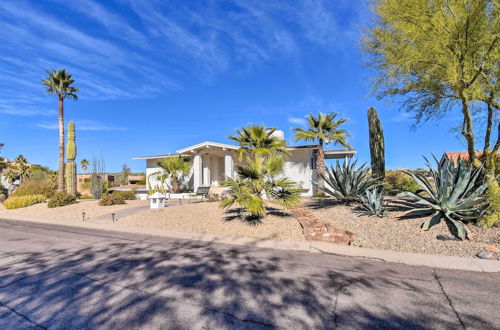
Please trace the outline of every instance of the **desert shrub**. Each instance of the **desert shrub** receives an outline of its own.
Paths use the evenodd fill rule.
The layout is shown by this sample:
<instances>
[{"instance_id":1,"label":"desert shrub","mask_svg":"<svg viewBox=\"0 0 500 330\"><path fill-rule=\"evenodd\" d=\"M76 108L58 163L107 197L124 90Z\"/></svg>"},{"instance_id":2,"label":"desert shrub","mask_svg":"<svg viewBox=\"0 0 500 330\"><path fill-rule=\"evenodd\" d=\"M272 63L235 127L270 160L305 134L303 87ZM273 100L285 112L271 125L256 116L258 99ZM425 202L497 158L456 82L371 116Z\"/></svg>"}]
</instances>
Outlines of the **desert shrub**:
<instances>
[{"instance_id":1,"label":"desert shrub","mask_svg":"<svg viewBox=\"0 0 500 330\"><path fill-rule=\"evenodd\" d=\"M27 180L22 183L11 195L12 197L16 197L32 195L45 195L46 199L51 198L54 194L56 190L56 186L53 181L47 180Z\"/></svg>"},{"instance_id":2,"label":"desert shrub","mask_svg":"<svg viewBox=\"0 0 500 330\"><path fill-rule=\"evenodd\" d=\"M368 189L375 188L380 185L376 177L370 176L368 174L370 168L363 164L359 167L356 166L357 161L350 162L349 160L345 160L342 165L338 160L335 167L333 165L322 174L319 174L324 178L325 185L318 184L319 188L340 201L347 203L358 201L360 195L364 195Z\"/></svg>"},{"instance_id":3,"label":"desert shrub","mask_svg":"<svg viewBox=\"0 0 500 330\"><path fill-rule=\"evenodd\" d=\"M496 224L500 224L500 187L498 183L493 183L487 190L485 194L486 199L489 204L488 208L479 221L479 224L485 227L490 227Z\"/></svg>"},{"instance_id":4,"label":"desert shrub","mask_svg":"<svg viewBox=\"0 0 500 330\"><path fill-rule=\"evenodd\" d=\"M449 161L446 167L439 166L439 161L435 158L437 169L426 159L433 181L421 174L405 173L414 179L419 185L421 190L414 192L405 191L399 194L401 196L411 197L417 200L410 206L414 209L406 215L417 216L429 215L430 216L422 225L422 230L428 230L443 219L445 220L452 234L463 240L467 238L467 229L463 223L478 220L487 209L488 205L486 198L483 194L492 182L480 184L478 179L483 167L475 168L460 158L456 164Z\"/></svg>"},{"instance_id":5,"label":"desert shrub","mask_svg":"<svg viewBox=\"0 0 500 330\"><path fill-rule=\"evenodd\" d=\"M126 204L125 199L122 195L113 193L111 194L106 195L99 201L99 205L102 206L108 206L115 205Z\"/></svg>"},{"instance_id":6,"label":"desert shrub","mask_svg":"<svg viewBox=\"0 0 500 330\"><path fill-rule=\"evenodd\" d=\"M64 191L59 191L54 194L52 198L49 199L48 203L48 207L51 208L64 206L75 203L76 201L76 197Z\"/></svg>"},{"instance_id":7,"label":"desert shrub","mask_svg":"<svg viewBox=\"0 0 500 330\"><path fill-rule=\"evenodd\" d=\"M387 210L384 201L385 194L383 189L371 188L372 189L367 189L364 195L359 195L359 200L362 206L362 213L367 215L372 216L384 217Z\"/></svg>"},{"instance_id":8,"label":"desert shrub","mask_svg":"<svg viewBox=\"0 0 500 330\"><path fill-rule=\"evenodd\" d=\"M0 193L0 203L2 203L7 199L7 195L3 193Z\"/></svg>"},{"instance_id":9,"label":"desert shrub","mask_svg":"<svg viewBox=\"0 0 500 330\"><path fill-rule=\"evenodd\" d=\"M78 197L81 199L93 199L93 196L89 194L82 194Z\"/></svg>"},{"instance_id":10,"label":"desert shrub","mask_svg":"<svg viewBox=\"0 0 500 330\"><path fill-rule=\"evenodd\" d=\"M37 195L13 196L9 197L4 203L4 207L7 209L15 209L25 207L39 203L42 203L46 201L46 199L45 195L39 194Z\"/></svg>"},{"instance_id":11,"label":"desert shrub","mask_svg":"<svg viewBox=\"0 0 500 330\"><path fill-rule=\"evenodd\" d=\"M126 200L135 200L137 199L135 195L135 191L131 190L133 191L113 191L112 194L120 195Z\"/></svg>"},{"instance_id":12,"label":"desert shrub","mask_svg":"<svg viewBox=\"0 0 500 330\"><path fill-rule=\"evenodd\" d=\"M395 195L401 191L406 191L415 192L420 189L418 184L411 176L407 175L403 172L399 171L386 171L386 175L384 181L384 187L386 191L390 194Z\"/></svg>"}]
</instances>

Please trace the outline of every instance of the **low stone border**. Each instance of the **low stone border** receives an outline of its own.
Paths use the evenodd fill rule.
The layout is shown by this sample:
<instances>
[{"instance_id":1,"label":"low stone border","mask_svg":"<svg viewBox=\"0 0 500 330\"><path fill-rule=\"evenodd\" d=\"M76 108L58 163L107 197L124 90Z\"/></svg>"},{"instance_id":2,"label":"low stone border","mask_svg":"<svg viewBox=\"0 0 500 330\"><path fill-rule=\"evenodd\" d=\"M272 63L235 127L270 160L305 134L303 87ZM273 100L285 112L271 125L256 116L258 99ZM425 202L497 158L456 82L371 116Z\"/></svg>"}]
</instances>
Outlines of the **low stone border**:
<instances>
[{"instance_id":1,"label":"low stone border","mask_svg":"<svg viewBox=\"0 0 500 330\"><path fill-rule=\"evenodd\" d=\"M292 209L292 214L296 217L303 229L303 233L307 241L310 240L328 242L340 244L350 245L355 237L354 233L336 228L331 225L324 222L319 219L310 211L302 207L299 207Z\"/></svg>"}]
</instances>

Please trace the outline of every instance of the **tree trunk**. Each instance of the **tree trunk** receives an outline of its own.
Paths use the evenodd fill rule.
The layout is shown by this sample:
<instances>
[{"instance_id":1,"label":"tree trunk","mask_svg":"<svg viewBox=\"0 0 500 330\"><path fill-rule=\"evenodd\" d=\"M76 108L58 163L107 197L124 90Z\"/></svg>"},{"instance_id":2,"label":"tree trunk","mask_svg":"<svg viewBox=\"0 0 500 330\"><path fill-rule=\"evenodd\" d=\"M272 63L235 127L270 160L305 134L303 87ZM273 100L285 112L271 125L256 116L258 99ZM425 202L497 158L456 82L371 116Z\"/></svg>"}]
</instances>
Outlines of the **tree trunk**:
<instances>
[{"instance_id":1,"label":"tree trunk","mask_svg":"<svg viewBox=\"0 0 500 330\"><path fill-rule=\"evenodd\" d=\"M173 176L172 179L172 187L173 193L180 193L180 186L178 178L175 176Z\"/></svg>"},{"instance_id":2,"label":"tree trunk","mask_svg":"<svg viewBox=\"0 0 500 330\"><path fill-rule=\"evenodd\" d=\"M497 141L491 150L490 148L491 132L493 128L493 119L494 111L492 102L493 100L493 95L491 95L487 102L488 109L487 122L486 132L485 136L483 153L482 157L484 161L485 165L484 171L485 173L485 180L488 181L495 177L496 154L500 146L500 124L499 122L498 129Z\"/></svg>"},{"instance_id":3,"label":"tree trunk","mask_svg":"<svg viewBox=\"0 0 500 330\"><path fill-rule=\"evenodd\" d=\"M324 174L325 170L325 162L323 145L323 141L320 141L318 145L318 149L316 153L316 167L318 176L317 181L320 185L324 185L324 180L321 174ZM318 187L318 193L323 193L322 189Z\"/></svg>"},{"instance_id":4,"label":"tree trunk","mask_svg":"<svg viewBox=\"0 0 500 330\"><path fill-rule=\"evenodd\" d=\"M63 191L65 186L64 185L64 170L65 164L64 135L64 99L60 94L58 98L59 126L59 157L58 180L58 186L57 191Z\"/></svg>"},{"instance_id":5,"label":"tree trunk","mask_svg":"<svg viewBox=\"0 0 500 330\"><path fill-rule=\"evenodd\" d=\"M470 163L474 166L476 166L475 151L474 139L474 135L472 125L472 119L469 111L468 102L462 90L460 96L462 103L462 111L464 118L462 129L462 134L467 142L467 149Z\"/></svg>"}]
</instances>

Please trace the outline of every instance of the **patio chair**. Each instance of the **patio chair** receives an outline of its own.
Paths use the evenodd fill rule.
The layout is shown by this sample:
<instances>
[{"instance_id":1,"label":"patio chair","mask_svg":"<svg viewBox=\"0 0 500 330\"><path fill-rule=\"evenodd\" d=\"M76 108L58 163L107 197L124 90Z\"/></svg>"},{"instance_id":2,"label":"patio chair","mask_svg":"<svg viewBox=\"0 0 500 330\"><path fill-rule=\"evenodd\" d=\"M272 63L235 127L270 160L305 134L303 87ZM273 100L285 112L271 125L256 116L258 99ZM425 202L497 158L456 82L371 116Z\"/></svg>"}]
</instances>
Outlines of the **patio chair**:
<instances>
[{"instance_id":1,"label":"patio chair","mask_svg":"<svg viewBox=\"0 0 500 330\"><path fill-rule=\"evenodd\" d=\"M191 195L189 201L190 202L192 198L197 199L198 199L199 196L201 196L201 199L207 199L210 191L210 186L199 186L196 190L196 192Z\"/></svg>"}]
</instances>

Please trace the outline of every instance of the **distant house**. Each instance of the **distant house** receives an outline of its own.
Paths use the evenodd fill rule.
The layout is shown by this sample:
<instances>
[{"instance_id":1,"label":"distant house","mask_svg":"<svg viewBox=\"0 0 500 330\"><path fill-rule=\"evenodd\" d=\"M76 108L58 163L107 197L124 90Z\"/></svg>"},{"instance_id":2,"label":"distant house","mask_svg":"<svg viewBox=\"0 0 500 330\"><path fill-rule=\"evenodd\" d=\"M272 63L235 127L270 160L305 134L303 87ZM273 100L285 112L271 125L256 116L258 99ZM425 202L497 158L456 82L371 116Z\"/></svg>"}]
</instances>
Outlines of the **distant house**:
<instances>
[{"instance_id":1,"label":"distant house","mask_svg":"<svg viewBox=\"0 0 500 330\"><path fill-rule=\"evenodd\" d=\"M226 177L235 177L234 167L241 163L235 153L239 148L238 146L224 143L206 141L177 150L176 153L151 156L137 157L132 159L146 161L146 183L148 189L161 184L153 174L163 171L158 165L158 161L165 158L174 157L182 157L189 158L192 163L192 169L184 183L188 189L195 191L200 187L215 186L219 186ZM286 147L289 154L284 167L284 175L297 183L297 187L302 191L302 195L307 196L313 196L316 192L316 186L312 183L317 180L317 173L315 161L315 156L318 150L317 145L299 145ZM355 155L356 151L351 149L344 149L340 150L325 150L325 159L344 159L351 158ZM284 139L284 133L281 131L274 131L279 138Z\"/></svg>"},{"instance_id":2,"label":"distant house","mask_svg":"<svg viewBox=\"0 0 500 330\"><path fill-rule=\"evenodd\" d=\"M92 175L90 172L86 174L77 174L77 191L83 194L90 194L90 183ZM104 182L108 183L108 186L115 187L119 186L119 174L113 173L104 173L99 175ZM127 187L140 184L140 183L144 182L145 178L144 175L129 175L128 180ZM127 190L126 188L121 190Z\"/></svg>"},{"instance_id":3,"label":"distant house","mask_svg":"<svg viewBox=\"0 0 500 330\"><path fill-rule=\"evenodd\" d=\"M448 166L447 165L449 161L451 161L456 164L458 161L458 159L462 159L468 161L469 161L469 156L468 152L444 152L439 163L440 167ZM478 158L482 157L483 152L481 151L476 151L475 153L475 157ZM498 151L496 155L497 158L500 158L500 151Z\"/></svg>"}]
</instances>

